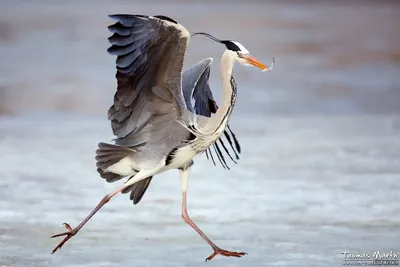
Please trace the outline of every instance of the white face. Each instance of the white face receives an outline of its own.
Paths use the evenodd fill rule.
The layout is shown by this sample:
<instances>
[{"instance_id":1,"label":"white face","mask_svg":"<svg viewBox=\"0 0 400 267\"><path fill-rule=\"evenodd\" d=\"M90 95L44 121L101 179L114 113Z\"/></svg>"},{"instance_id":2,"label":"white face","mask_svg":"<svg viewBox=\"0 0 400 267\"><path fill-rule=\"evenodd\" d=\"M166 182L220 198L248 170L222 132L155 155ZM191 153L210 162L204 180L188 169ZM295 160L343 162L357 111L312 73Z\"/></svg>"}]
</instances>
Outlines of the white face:
<instances>
[{"instance_id":1,"label":"white face","mask_svg":"<svg viewBox=\"0 0 400 267\"><path fill-rule=\"evenodd\" d=\"M234 49L232 50L230 49L228 50L231 55L234 59L234 60L242 65L247 66L254 66L259 68L263 70L264 71L270 71L272 68L274 62L274 58L270 67L265 66L264 64L252 56L251 56L249 51L241 44L240 43L235 41L231 41L231 42L238 47L229 47ZM237 48L241 51L236 51L239 50Z\"/></svg>"},{"instance_id":2,"label":"white face","mask_svg":"<svg viewBox=\"0 0 400 267\"><path fill-rule=\"evenodd\" d=\"M252 65L248 63L245 59L238 57L236 59L237 62L244 66L252 66Z\"/></svg>"},{"instance_id":3,"label":"white face","mask_svg":"<svg viewBox=\"0 0 400 267\"><path fill-rule=\"evenodd\" d=\"M244 54L249 54L249 52L243 45L238 42L234 41L231 41L237 46L238 46L241 51L240 52Z\"/></svg>"},{"instance_id":4,"label":"white face","mask_svg":"<svg viewBox=\"0 0 400 267\"><path fill-rule=\"evenodd\" d=\"M236 41L232 41L240 50L241 51L233 52L236 56L236 61L242 65L245 66L251 66L245 59L240 56L243 55L250 55L249 51L240 43Z\"/></svg>"}]
</instances>

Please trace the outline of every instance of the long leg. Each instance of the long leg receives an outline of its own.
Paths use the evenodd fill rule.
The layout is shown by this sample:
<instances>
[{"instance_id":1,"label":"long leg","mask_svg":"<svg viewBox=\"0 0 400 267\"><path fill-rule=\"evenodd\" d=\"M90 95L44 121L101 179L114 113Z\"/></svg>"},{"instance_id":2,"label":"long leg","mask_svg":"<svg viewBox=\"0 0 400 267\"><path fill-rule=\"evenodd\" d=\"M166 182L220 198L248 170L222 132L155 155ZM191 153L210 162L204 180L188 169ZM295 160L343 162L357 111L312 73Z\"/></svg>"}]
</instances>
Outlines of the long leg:
<instances>
[{"instance_id":1,"label":"long leg","mask_svg":"<svg viewBox=\"0 0 400 267\"><path fill-rule=\"evenodd\" d=\"M231 257L229 256L236 257L240 257L245 255L248 253L242 252L233 252L221 249L210 240L199 228L191 219L188 214L187 209L187 192L188 184L190 173L190 167L181 170L182 199L182 216L183 220L193 228L207 243L211 246L214 251L210 256L206 258L206 261L213 259L217 254L224 256Z\"/></svg>"},{"instance_id":2,"label":"long leg","mask_svg":"<svg viewBox=\"0 0 400 267\"><path fill-rule=\"evenodd\" d=\"M93 210L78 226L73 229L72 229L68 223L64 223L65 228L69 231L65 232L51 236L51 238L53 238L61 236L65 236L65 238L53 249L52 254L62 247L66 242L79 232L79 231L105 204L113 197L127 187L154 174L156 172L154 171L140 171L140 172L136 174L133 178L129 180L120 188L103 197L103 198L99 203Z\"/></svg>"},{"instance_id":3,"label":"long leg","mask_svg":"<svg viewBox=\"0 0 400 267\"><path fill-rule=\"evenodd\" d=\"M93 210L78 226L73 229L71 227L68 223L64 223L65 228L69 231L65 232L51 236L51 238L53 238L61 236L67 236L53 249L52 254L62 247L66 242L79 232L79 231L97 212L98 211L114 196L123 190L127 186L124 186L111 193L106 195Z\"/></svg>"}]
</instances>

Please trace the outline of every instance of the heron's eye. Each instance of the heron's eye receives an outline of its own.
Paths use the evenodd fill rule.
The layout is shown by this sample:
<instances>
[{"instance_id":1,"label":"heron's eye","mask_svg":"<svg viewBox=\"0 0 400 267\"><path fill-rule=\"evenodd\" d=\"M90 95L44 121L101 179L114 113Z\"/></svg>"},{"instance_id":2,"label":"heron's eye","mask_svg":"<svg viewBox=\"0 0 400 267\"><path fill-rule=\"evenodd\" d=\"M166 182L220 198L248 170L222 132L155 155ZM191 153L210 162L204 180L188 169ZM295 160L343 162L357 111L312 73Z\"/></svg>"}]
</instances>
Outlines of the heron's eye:
<instances>
[{"instance_id":1,"label":"heron's eye","mask_svg":"<svg viewBox=\"0 0 400 267\"><path fill-rule=\"evenodd\" d=\"M239 51L238 50L237 55L238 57L242 57L242 53Z\"/></svg>"}]
</instances>

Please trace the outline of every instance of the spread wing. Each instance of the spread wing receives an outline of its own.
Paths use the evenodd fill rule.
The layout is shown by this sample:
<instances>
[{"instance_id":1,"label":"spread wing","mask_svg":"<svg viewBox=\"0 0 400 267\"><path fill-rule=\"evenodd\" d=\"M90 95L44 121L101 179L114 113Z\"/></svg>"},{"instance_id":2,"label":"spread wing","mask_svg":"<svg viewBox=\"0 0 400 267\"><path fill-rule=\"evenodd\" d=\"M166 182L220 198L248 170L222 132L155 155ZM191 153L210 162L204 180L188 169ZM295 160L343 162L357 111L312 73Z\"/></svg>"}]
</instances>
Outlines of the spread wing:
<instances>
[{"instance_id":1,"label":"spread wing","mask_svg":"<svg viewBox=\"0 0 400 267\"><path fill-rule=\"evenodd\" d=\"M182 78L182 88L187 107L191 112L195 112L197 114L209 117L217 111L218 107L214 99L208 83L212 58L206 58L193 65L184 71ZM223 150L235 164L237 159L238 161L241 150L238 140L235 135L231 130L229 124L224 132L224 136L232 151L231 153L223 140L222 135L219 139L213 146L214 151L221 164L225 168L229 169L229 168L225 159ZM215 165L214 157L211 148L209 148L205 151L208 159L210 158ZM232 77L232 86L236 86ZM194 99L195 103L193 107L192 99ZM221 145L222 149L218 146Z\"/></svg>"},{"instance_id":2,"label":"spread wing","mask_svg":"<svg viewBox=\"0 0 400 267\"><path fill-rule=\"evenodd\" d=\"M157 128L162 128L163 124L174 120L180 117L186 107L181 88L181 79L183 62L190 35L186 29L175 21L165 16L123 15L109 15L117 22L107 28L114 34L108 39L112 46L108 49L109 53L117 56L116 63L117 71L116 76L118 84L113 104L108 112L108 117L111 122L113 133L119 138L123 138L130 134L138 133L148 124L157 118Z\"/></svg>"}]
</instances>

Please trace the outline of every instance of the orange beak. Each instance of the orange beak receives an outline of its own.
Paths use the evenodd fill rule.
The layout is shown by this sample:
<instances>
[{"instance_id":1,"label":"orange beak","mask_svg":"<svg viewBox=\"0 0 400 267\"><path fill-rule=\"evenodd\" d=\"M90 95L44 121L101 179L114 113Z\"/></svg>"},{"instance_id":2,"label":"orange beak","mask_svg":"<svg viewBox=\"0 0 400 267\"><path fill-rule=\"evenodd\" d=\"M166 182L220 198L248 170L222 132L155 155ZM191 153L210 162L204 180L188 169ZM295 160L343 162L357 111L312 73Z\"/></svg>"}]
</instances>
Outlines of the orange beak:
<instances>
[{"instance_id":1,"label":"orange beak","mask_svg":"<svg viewBox=\"0 0 400 267\"><path fill-rule=\"evenodd\" d=\"M248 63L261 69L263 70L261 71L270 71L272 68L274 61L274 59L270 67L268 67L255 58L249 55L243 57L247 62Z\"/></svg>"}]
</instances>

